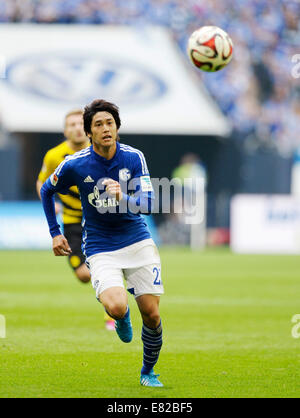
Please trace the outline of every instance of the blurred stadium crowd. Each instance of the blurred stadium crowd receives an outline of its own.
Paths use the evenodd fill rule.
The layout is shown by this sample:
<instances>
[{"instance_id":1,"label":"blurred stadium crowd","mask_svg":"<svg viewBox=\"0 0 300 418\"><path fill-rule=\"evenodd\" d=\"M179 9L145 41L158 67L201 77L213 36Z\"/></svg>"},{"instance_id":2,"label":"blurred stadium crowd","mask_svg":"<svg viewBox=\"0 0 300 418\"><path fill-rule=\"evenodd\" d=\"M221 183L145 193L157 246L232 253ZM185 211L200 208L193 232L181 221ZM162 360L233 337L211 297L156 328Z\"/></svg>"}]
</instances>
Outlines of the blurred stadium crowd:
<instances>
[{"instance_id":1,"label":"blurred stadium crowd","mask_svg":"<svg viewBox=\"0 0 300 418\"><path fill-rule=\"evenodd\" d=\"M233 123L235 137L255 147L263 146L272 149L276 149L282 156L289 156L296 147L300 145L300 140L296 133L300 131L300 80L292 77L292 56L299 53L300 35L300 1L294 0L161 0L0 0L0 22L74 23L79 24L130 24L141 28L146 24L156 24L169 27L182 50L185 51L188 37L197 28L204 25L216 25L228 31L234 42L234 59L230 65L230 70L212 74L199 73L206 86Z\"/></svg>"}]
</instances>

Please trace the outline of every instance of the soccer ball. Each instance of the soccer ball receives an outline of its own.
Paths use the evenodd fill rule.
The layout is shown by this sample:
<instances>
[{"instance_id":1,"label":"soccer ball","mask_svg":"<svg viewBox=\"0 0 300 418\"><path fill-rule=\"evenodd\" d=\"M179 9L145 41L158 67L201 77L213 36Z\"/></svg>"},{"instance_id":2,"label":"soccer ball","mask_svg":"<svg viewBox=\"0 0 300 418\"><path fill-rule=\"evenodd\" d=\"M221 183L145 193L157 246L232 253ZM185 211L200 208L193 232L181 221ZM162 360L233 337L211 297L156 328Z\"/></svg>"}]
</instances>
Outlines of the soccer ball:
<instances>
[{"instance_id":1,"label":"soccer ball","mask_svg":"<svg viewBox=\"0 0 300 418\"><path fill-rule=\"evenodd\" d=\"M208 72L215 72L220 70L226 66L232 59L233 47L232 41L226 32L218 27L214 26L204 26L192 33L188 42L188 55L194 65L201 70Z\"/></svg>"}]
</instances>

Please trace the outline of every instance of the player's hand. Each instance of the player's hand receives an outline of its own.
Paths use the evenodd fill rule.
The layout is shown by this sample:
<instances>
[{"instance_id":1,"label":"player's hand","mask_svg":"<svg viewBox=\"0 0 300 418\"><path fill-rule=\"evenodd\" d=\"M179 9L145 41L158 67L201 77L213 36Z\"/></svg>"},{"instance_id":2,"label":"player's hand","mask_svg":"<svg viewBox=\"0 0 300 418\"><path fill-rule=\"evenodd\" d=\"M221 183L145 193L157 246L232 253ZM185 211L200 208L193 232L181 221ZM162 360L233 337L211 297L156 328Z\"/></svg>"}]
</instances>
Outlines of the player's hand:
<instances>
[{"instance_id":1,"label":"player's hand","mask_svg":"<svg viewBox=\"0 0 300 418\"><path fill-rule=\"evenodd\" d=\"M116 181L112 179L107 179L103 181L102 184L106 186L106 191L110 196L115 197L117 201L121 201L123 197L122 189L121 188L120 184Z\"/></svg>"},{"instance_id":2,"label":"player's hand","mask_svg":"<svg viewBox=\"0 0 300 418\"><path fill-rule=\"evenodd\" d=\"M53 251L55 256L69 256L72 252L67 240L63 235L58 235L53 238Z\"/></svg>"}]
</instances>

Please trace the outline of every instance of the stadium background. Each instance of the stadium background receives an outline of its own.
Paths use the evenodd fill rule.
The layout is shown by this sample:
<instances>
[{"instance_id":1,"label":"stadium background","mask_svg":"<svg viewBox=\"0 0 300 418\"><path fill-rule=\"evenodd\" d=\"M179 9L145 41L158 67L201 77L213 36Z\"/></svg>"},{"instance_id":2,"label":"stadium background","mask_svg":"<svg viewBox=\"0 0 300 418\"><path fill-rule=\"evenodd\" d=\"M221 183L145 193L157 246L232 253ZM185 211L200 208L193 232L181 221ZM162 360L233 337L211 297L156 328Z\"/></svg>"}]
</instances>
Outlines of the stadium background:
<instances>
[{"instance_id":1,"label":"stadium background","mask_svg":"<svg viewBox=\"0 0 300 418\"><path fill-rule=\"evenodd\" d=\"M201 115L204 109L198 108L199 127L190 132L189 127L196 122L184 113L184 121L173 120L174 126L168 131L163 120L159 123L148 114L155 131L150 128L137 132L128 130L121 134L122 140L145 152L152 177L171 177L182 161L183 156L193 154L192 158L198 158L207 175L207 245L212 246L230 243L231 211L232 198L237 195L259 195L265 199L262 212L271 210L269 197L279 195L289 199L273 203L280 228L275 230L275 241L285 241L282 246L255 248L248 252L300 254L299 228L300 216L297 198L291 196L299 194L298 168L300 151L300 89L299 78L292 76L294 63L291 58L299 53L300 30L299 25L300 5L298 1L262 0L223 1L211 0L129 0L125 2L120 0L0 0L0 17L2 73L0 84L0 185L1 247L13 250L20 247L16 239L9 239L9 235L19 236L21 223L14 229L16 216L22 224L29 221L34 233L28 235L25 247L36 248L35 241L42 226L37 220L40 215L35 189L35 183L44 153L63 139L61 131L63 112L50 129L34 130L14 130L12 120L20 117L19 100L6 102L6 96L11 80L7 71L11 63L2 52L9 43L10 31L52 26L57 32L60 26L67 33L69 27L83 33L87 25L102 28L112 24L114 28L128 27L142 38L145 29L152 25L164 28L171 37L178 61L184 70L189 87L202 97L202 104L210 109L212 133L201 132ZM196 286L197 271L204 265L203 275L208 274L220 263L229 263L234 271L238 270L242 279L244 270L251 266L247 284L252 290L252 278L265 271L264 279L270 280L265 289L275 307L281 295L287 306L277 305L285 315L285 329L280 331L288 341L285 354L280 357L282 369L291 367L289 362L296 351L296 341L289 337L290 319L297 311L297 300L292 297L284 279L288 278L295 291L299 288L299 262L297 257L277 259L276 269L273 258L268 258L265 265L260 257L233 259L230 251L199 254L171 252L167 249L163 256L170 263L179 268L174 257L191 264L187 273ZM229 33L234 43L234 57L227 69L214 74L206 74L193 69L186 55L187 40L192 31L203 25L218 25ZM190 241L183 230L180 235L180 224L169 224L165 217L157 216L155 220L160 243L187 245ZM29 270L35 265L25 261L26 257L34 259L34 253L9 252L1 250L3 264L1 279L3 287L10 275L7 262L14 263L15 254L19 254L15 266L19 266L30 282ZM13 311L12 296L21 279L19 270L12 279L11 288L3 293L1 314ZM47 260L39 267L42 271L46 265L55 274L59 272L54 258L51 262L47 255L41 255L40 260ZM245 288L233 280L232 285L237 299L244 294ZM244 317L252 320L243 324L255 328L260 319L248 312ZM25 84L14 86L14 95L24 98ZM297 396L292 384L280 392L284 396ZM65 110L87 103L83 100L65 104ZM259 243L266 231L255 231L254 239ZM259 205L256 200L243 214L250 218L252 208ZM271 346L276 340L276 320L273 316L273 341L269 341ZM226 282L215 271L219 281L215 283L222 289ZM115 391L114 396L129 396L130 392ZM36 247L50 248L50 239ZM58 291L68 291L55 279ZM215 388L205 394L212 396L218 396ZM71 276L66 267L60 262L59 268ZM243 387L242 393L250 396L253 392ZM28 104L35 98L26 91ZM271 395L267 389L254 395ZM26 41L22 47L22 57L26 56ZM10 396L14 393L12 389L0 392ZM128 112L125 105L121 105L121 114ZM222 394L228 397L234 393L233 389ZM219 313L221 318L225 311L220 304ZM193 396L192 392L182 391L182 395ZM215 302L207 302L208 312ZM120 51L127 47L120 40ZM196 309L188 311L190 317L196 313ZM267 310L260 318L269 318ZM118 57L118 50L114 49L112 55ZM297 377L293 369L288 376ZM152 63L159 70L160 62ZM212 267L211 260L220 260ZM264 329L252 331L263 334ZM175 108L181 105L180 96ZM182 125L175 133L177 123ZM198 305L205 299L203 293ZM31 393L34 397L37 393L32 389ZM177 396L173 391L168 396ZM126 116L122 124L126 127ZM185 82L180 78L178 85ZM112 356L117 361L117 353ZM266 371L266 379L271 377Z\"/></svg>"},{"instance_id":2,"label":"stadium background","mask_svg":"<svg viewBox=\"0 0 300 418\"><path fill-rule=\"evenodd\" d=\"M150 152L149 165L153 177L171 177L173 171L185 153L192 152L199 156L207 169L208 179L208 220L208 228L229 228L230 200L236 193L291 193L291 172L294 153L298 146L298 139L294 132L299 131L299 80L292 77L292 56L296 54L299 40L297 15L299 6L298 2L266 1L249 1L233 2L230 8L226 2L218 1L131 1L127 2L98 0L86 1L8 1L0 2L0 19L2 23L13 22L18 25L26 23L77 25L79 32L81 25L91 24L102 25L130 25L135 31L150 25L158 25L167 28L183 53L181 58L188 63L185 51L189 34L204 23L218 25L229 32L235 44L234 59L229 68L216 74L206 74L195 71L193 75L198 78L193 87L204 85L232 126L231 134L224 140L219 137L208 137L203 134L190 136L184 135L152 135L146 129L141 136L124 135L123 140L143 149L146 155ZM36 200L34 184L44 152L61 140L61 133L31 132L15 134L5 131L1 135L1 166L0 187L2 200ZM191 67L186 70L186 77L191 77ZM8 168L11 174L8 179L4 174Z\"/></svg>"}]
</instances>

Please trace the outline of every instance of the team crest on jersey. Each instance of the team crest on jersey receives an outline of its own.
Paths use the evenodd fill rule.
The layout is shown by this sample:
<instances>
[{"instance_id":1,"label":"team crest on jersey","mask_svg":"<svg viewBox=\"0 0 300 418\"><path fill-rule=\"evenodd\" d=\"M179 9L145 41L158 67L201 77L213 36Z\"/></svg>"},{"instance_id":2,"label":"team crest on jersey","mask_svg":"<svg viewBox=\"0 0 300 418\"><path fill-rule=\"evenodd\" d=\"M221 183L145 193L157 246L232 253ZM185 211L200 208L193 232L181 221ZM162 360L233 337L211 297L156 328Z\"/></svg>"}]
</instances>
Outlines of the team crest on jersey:
<instances>
[{"instance_id":1,"label":"team crest on jersey","mask_svg":"<svg viewBox=\"0 0 300 418\"><path fill-rule=\"evenodd\" d=\"M126 181L130 180L131 176L131 173L129 169L125 168L120 170L119 171L119 179L123 181Z\"/></svg>"},{"instance_id":2,"label":"team crest on jersey","mask_svg":"<svg viewBox=\"0 0 300 418\"><path fill-rule=\"evenodd\" d=\"M50 180L51 184L54 186L56 186L58 181L58 178L56 174L55 173L51 175Z\"/></svg>"}]
</instances>

